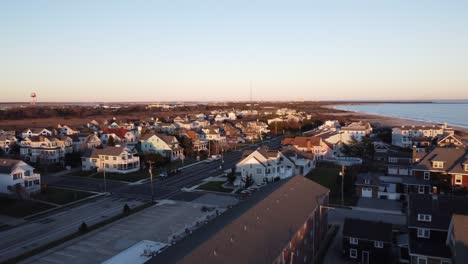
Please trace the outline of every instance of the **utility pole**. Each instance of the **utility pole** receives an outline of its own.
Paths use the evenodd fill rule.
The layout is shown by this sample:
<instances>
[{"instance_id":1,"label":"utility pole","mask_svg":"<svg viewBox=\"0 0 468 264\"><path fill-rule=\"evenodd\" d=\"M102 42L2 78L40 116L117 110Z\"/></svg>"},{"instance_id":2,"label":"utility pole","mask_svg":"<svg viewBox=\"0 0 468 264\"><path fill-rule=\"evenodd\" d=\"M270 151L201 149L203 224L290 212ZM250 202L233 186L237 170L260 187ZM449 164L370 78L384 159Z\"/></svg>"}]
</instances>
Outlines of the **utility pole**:
<instances>
[{"instance_id":1,"label":"utility pole","mask_svg":"<svg viewBox=\"0 0 468 264\"><path fill-rule=\"evenodd\" d=\"M105 164L103 161L102 165L103 163L103 172L104 188L104 192L108 193L107 192L107 186L106 175Z\"/></svg>"},{"instance_id":2,"label":"utility pole","mask_svg":"<svg viewBox=\"0 0 468 264\"><path fill-rule=\"evenodd\" d=\"M341 181L341 205L344 206L344 183L345 171L345 167L342 163L341 173L340 171Z\"/></svg>"},{"instance_id":3,"label":"utility pole","mask_svg":"<svg viewBox=\"0 0 468 264\"><path fill-rule=\"evenodd\" d=\"M153 181L152 164L155 162L151 161L147 161L149 165L150 182L151 196L151 202L153 205L154 201L154 196Z\"/></svg>"}]
</instances>

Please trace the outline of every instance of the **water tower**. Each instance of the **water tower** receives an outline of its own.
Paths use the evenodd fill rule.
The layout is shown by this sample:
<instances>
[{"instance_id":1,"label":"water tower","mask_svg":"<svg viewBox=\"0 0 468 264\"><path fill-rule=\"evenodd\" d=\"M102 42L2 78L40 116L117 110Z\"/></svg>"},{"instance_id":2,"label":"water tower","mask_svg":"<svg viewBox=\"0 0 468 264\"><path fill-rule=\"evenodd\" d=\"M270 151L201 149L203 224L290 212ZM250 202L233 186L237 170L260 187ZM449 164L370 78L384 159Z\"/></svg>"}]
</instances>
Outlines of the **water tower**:
<instances>
[{"instance_id":1,"label":"water tower","mask_svg":"<svg viewBox=\"0 0 468 264\"><path fill-rule=\"evenodd\" d=\"M35 105L37 101L37 94L34 92L32 92L30 96L31 100L30 103L31 105Z\"/></svg>"}]
</instances>

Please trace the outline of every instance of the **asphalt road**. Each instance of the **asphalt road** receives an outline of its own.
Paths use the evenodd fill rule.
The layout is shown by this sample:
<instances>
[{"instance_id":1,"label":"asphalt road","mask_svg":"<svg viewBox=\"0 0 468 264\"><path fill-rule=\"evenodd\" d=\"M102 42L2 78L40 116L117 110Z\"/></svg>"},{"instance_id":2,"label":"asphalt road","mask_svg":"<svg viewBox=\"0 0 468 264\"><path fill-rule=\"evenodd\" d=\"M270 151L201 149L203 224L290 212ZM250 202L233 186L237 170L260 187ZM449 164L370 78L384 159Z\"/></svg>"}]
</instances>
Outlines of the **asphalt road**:
<instances>
[{"instance_id":1,"label":"asphalt road","mask_svg":"<svg viewBox=\"0 0 468 264\"><path fill-rule=\"evenodd\" d=\"M114 197L107 197L71 208L66 208L59 212L41 217L4 231L0 233L0 262L26 252L35 248L76 232L81 223L85 222L89 225L95 224L122 212L124 204L128 204L131 208L145 203L140 199L118 199Z\"/></svg>"}]
</instances>

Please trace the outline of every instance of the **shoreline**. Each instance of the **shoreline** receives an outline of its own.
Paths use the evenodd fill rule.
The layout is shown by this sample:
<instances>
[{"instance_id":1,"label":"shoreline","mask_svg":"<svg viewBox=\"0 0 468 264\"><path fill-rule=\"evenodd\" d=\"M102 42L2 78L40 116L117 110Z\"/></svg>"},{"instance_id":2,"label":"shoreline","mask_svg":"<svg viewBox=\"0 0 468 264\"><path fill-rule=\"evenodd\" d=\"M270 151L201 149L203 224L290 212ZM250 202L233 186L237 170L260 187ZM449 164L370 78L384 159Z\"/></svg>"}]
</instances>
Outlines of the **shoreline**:
<instances>
[{"instance_id":1,"label":"shoreline","mask_svg":"<svg viewBox=\"0 0 468 264\"><path fill-rule=\"evenodd\" d=\"M441 125L440 123L413 119L388 116L354 111L350 111L338 109L337 110L335 105L330 105L326 107L337 111L329 114L337 117L347 117L358 120L366 121L370 123L376 127L386 127L409 126L428 126ZM459 133L456 134L460 136L464 139L468 141L468 127L459 126L450 124L447 125Z\"/></svg>"}]
</instances>

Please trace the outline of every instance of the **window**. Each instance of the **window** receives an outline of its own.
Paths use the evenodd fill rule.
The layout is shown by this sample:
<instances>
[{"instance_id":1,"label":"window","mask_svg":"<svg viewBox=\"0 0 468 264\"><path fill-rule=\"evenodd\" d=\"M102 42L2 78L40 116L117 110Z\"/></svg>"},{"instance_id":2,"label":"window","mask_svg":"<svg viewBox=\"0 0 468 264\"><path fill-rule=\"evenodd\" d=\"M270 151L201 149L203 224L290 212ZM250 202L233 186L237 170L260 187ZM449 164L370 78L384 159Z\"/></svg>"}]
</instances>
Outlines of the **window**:
<instances>
[{"instance_id":1,"label":"window","mask_svg":"<svg viewBox=\"0 0 468 264\"><path fill-rule=\"evenodd\" d=\"M350 244L352 244L357 245L358 243L358 239L356 238L350 237L349 240L350 240Z\"/></svg>"},{"instance_id":2,"label":"window","mask_svg":"<svg viewBox=\"0 0 468 264\"><path fill-rule=\"evenodd\" d=\"M455 175L455 184L458 185L462 185L462 181L463 177L462 175Z\"/></svg>"},{"instance_id":3,"label":"window","mask_svg":"<svg viewBox=\"0 0 468 264\"><path fill-rule=\"evenodd\" d=\"M424 172L424 180L430 180L430 172L426 172L428 171Z\"/></svg>"},{"instance_id":4,"label":"window","mask_svg":"<svg viewBox=\"0 0 468 264\"><path fill-rule=\"evenodd\" d=\"M443 162L434 161L433 164L433 168L443 168Z\"/></svg>"},{"instance_id":5,"label":"window","mask_svg":"<svg viewBox=\"0 0 468 264\"><path fill-rule=\"evenodd\" d=\"M418 193L420 194L424 194L425 193L425 189L423 185L419 185L418 188Z\"/></svg>"},{"instance_id":6,"label":"window","mask_svg":"<svg viewBox=\"0 0 468 264\"><path fill-rule=\"evenodd\" d=\"M105 164L105 168L109 168L109 164Z\"/></svg>"},{"instance_id":7,"label":"window","mask_svg":"<svg viewBox=\"0 0 468 264\"><path fill-rule=\"evenodd\" d=\"M422 238L430 238L430 229L420 228L418 228L417 231L417 237Z\"/></svg>"},{"instance_id":8,"label":"window","mask_svg":"<svg viewBox=\"0 0 468 264\"><path fill-rule=\"evenodd\" d=\"M427 258L423 257L418 257L417 260L417 264L427 264Z\"/></svg>"},{"instance_id":9,"label":"window","mask_svg":"<svg viewBox=\"0 0 468 264\"><path fill-rule=\"evenodd\" d=\"M429 222L431 222L431 215L425 214L418 214L418 221Z\"/></svg>"},{"instance_id":10,"label":"window","mask_svg":"<svg viewBox=\"0 0 468 264\"><path fill-rule=\"evenodd\" d=\"M13 175L13 180L21 179L22 178L22 174L20 173L16 173L14 174Z\"/></svg>"},{"instance_id":11,"label":"window","mask_svg":"<svg viewBox=\"0 0 468 264\"><path fill-rule=\"evenodd\" d=\"M357 249L350 249L350 258L356 259L357 257Z\"/></svg>"},{"instance_id":12,"label":"window","mask_svg":"<svg viewBox=\"0 0 468 264\"><path fill-rule=\"evenodd\" d=\"M261 168L257 168L256 171L257 174L261 174L262 173L262 169Z\"/></svg>"},{"instance_id":13,"label":"window","mask_svg":"<svg viewBox=\"0 0 468 264\"><path fill-rule=\"evenodd\" d=\"M383 242L381 241L374 241L374 247L377 248L383 248Z\"/></svg>"},{"instance_id":14,"label":"window","mask_svg":"<svg viewBox=\"0 0 468 264\"><path fill-rule=\"evenodd\" d=\"M108 160L109 158L109 156L105 156L105 160Z\"/></svg>"},{"instance_id":15,"label":"window","mask_svg":"<svg viewBox=\"0 0 468 264\"><path fill-rule=\"evenodd\" d=\"M398 159L399 158L393 157L389 157L389 163L397 163Z\"/></svg>"},{"instance_id":16,"label":"window","mask_svg":"<svg viewBox=\"0 0 468 264\"><path fill-rule=\"evenodd\" d=\"M117 159L117 157L113 157L113 160L116 161Z\"/></svg>"}]
</instances>

